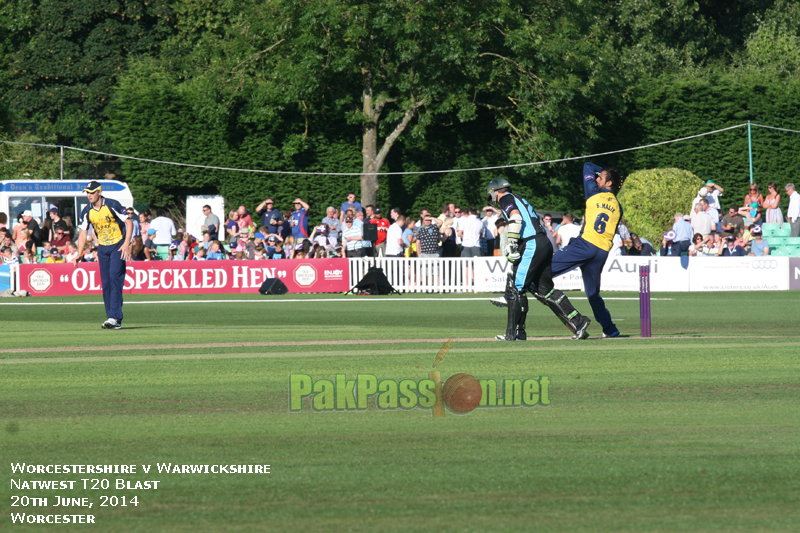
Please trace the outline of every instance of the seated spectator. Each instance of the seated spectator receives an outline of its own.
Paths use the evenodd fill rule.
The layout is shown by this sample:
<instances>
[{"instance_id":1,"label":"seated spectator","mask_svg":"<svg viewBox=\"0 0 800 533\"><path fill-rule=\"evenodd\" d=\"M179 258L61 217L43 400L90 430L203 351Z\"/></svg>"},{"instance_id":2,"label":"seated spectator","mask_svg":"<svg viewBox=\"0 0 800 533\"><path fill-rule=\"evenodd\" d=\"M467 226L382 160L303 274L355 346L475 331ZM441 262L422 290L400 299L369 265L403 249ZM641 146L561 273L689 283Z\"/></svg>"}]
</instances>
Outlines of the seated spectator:
<instances>
[{"instance_id":1,"label":"seated spectator","mask_svg":"<svg viewBox=\"0 0 800 533\"><path fill-rule=\"evenodd\" d=\"M726 245L722 248L722 252L720 255L724 257L733 256L746 256L747 252L740 246L736 245L736 236L728 236L725 240Z\"/></svg>"},{"instance_id":2,"label":"seated spectator","mask_svg":"<svg viewBox=\"0 0 800 533\"><path fill-rule=\"evenodd\" d=\"M750 231L753 238L750 242L750 251L748 255L753 256L765 256L769 255L769 243L763 238L763 234L761 226L756 226Z\"/></svg>"},{"instance_id":3,"label":"seated spectator","mask_svg":"<svg viewBox=\"0 0 800 533\"><path fill-rule=\"evenodd\" d=\"M98 249L97 246L93 245L88 252L84 253L84 255L83 260L87 262L95 262L98 260L97 257L97 253Z\"/></svg>"},{"instance_id":4,"label":"seated spectator","mask_svg":"<svg viewBox=\"0 0 800 533\"><path fill-rule=\"evenodd\" d=\"M206 251L204 247L201 245L199 245L195 247L194 256L191 260L198 261L202 261L206 260Z\"/></svg>"},{"instance_id":5,"label":"seated spectator","mask_svg":"<svg viewBox=\"0 0 800 533\"><path fill-rule=\"evenodd\" d=\"M268 255L268 259L285 259L287 256L283 249L283 242L277 241L272 252Z\"/></svg>"},{"instance_id":6,"label":"seated spectator","mask_svg":"<svg viewBox=\"0 0 800 533\"><path fill-rule=\"evenodd\" d=\"M131 247L131 261L143 261L147 260L144 250L144 243L141 236L137 234L133 239ZM70 262L69 258L66 262Z\"/></svg>"},{"instance_id":7,"label":"seated spectator","mask_svg":"<svg viewBox=\"0 0 800 533\"><path fill-rule=\"evenodd\" d=\"M705 255L705 247L703 235L696 233L693 238L692 243L689 248L688 253L689 256L699 256L701 257Z\"/></svg>"},{"instance_id":8,"label":"seated spectator","mask_svg":"<svg viewBox=\"0 0 800 533\"><path fill-rule=\"evenodd\" d=\"M161 258L157 252L157 248L153 240L156 230L151 228L147 232L147 237L144 243L144 252L147 260L160 260Z\"/></svg>"},{"instance_id":9,"label":"seated spectator","mask_svg":"<svg viewBox=\"0 0 800 533\"><path fill-rule=\"evenodd\" d=\"M737 206L731 206L729 209L729 213L724 216L722 220L722 231L725 237L730 236L735 236L736 232L744 230L745 224L744 220L739 213Z\"/></svg>"},{"instance_id":10,"label":"seated spectator","mask_svg":"<svg viewBox=\"0 0 800 533\"><path fill-rule=\"evenodd\" d=\"M759 220L761 217L761 207L764 203L764 199L761 193L760 193L756 184L750 184L748 194L744 197L743 206L758 211L752 214L752 218L755 218L755 215L758 214Z\"/></svg>"},{"instance_id":11,"label":"seated spectator","mask_svg":"<svg viewBox=\"0 0 800 533\"><path fill-rule=\"evenodd\" d=\"M30 248L25 248L23 254L21 263L25 264L34 264L37 262L35 256Z\"/></svg>"},{"instance_id":12,"label":"seated spectator","mask_svg":"<svg viewBox=\"0 0 800 533\"><path fill-rule=\"evenodd\" d=\"M50 241L46 240L42 242L42 246L37 248L38 250L38 262L43 263L45 262L44 252L47 251L49 257L49 254L51 247Z\"/></svg>"},{"instance_id":13,"label":"seated spectator","mask_svg":"<svg viewBox=\"0 0 800 533\"><path fill-rule=\"evenodd\" d=\"M50 247L56 247L58 251L62 253L66 250L66 246L71 240L66 232L66 230L58 226L54 231L54 237L50 244Z\"/></svg>"},{"instance_id":14,"label":"seated spectator","mask_svg":"<svg viewBox=\"0 0 800 533\"><path fill-rule=\"evenodd\" d=\"M53 264L64 263L64 259L60 253L57 248L53 247L50 250L49 258L45 262L49 264Z\"/></svg>"},{"instance_id":15,"label":"seated spectator","mask_svg":"<svg viewBox=\"0 0 800 533\"><path fill-rule=\"evenodd\" d=\"M310 239L312 244L318 244L323 247L326 247L328 244L328 233L329 229L327 224L320 224L322 225L315 226L311 234Z\"/></svg>"},{"instance_id":16,"label":"seated spectator","mask_svg":"<svg viewBox=\"0 0 800 533\"><path fill-rule=\"evenodd\" d=\"M642 241L638 235L632 233L631 240L632 244L627 250L627 255L634 256L652 256L657 254L655 250L650 243L646 243Z\"/></svg>"},{"instance_id":17,"label":"seated spectator","mask_svg":"<svg viewBox=\"0 0 800 533\"><path fill-rule=\"evenodd\" d=\"M19 265L19 259L14 254L10 247L2 247L2 261L4 265Z\"/></svg>"},{"instance_id":18,"label":"seated spectator","mask_svg":"<svg viewBox=\"0 0 800 533\"><path fill-rule=\"evenodd\" d=\"M725 245L723 240L725 239L721 233L717 233L710 236L707 240L705 250L706 255L713 256L719 256L721 253Z\"/></svg>"},{"instance_id":19,"label":"seated spectator","mask_svg":"<svg viewBox=\"0 0 800 533\"><path fill-rule=\"evenodd\" d=\"M66 252L64 258L66 263L72 263L77 255L77 246L74 242L67 243Z\"/></svg>"},{"instance_id":20,"label":"seated spectator","mask_svg":"<svg viewBox=\"0 0 800 533\"><path fill-rule=\"evenodd\" d=\"M221 243L217 240L212 242L210 250L207 256L207 260L223 260L227 259L226 255L222 247Z\"/></svg>"},{"instance_id":21,"label":"seated spectator","mask_svg":"<svg viewBox=\"0 0 800 533\"><path fill-rule=\"evenodd\" d=\"M674 243L676 236L674 229L666 232L662 236L662 243L659 254L660 256L664 256L673 255L672 252L675 246Z\"/></svg>"},{"instance_id":22,"label":"seated spectator","mask_svg":"<svg viewBox=\"0 0 800 533\"><path fill-rule=\"evenodd\" d=\"M44 248L43 248L39 250L38 258L37 256L36 258L36 262L39 263L46 263L49 259L50 254L48 249Z\"/></svg>"},{"instance_id":23,"label":"seated spectator","mask_svg":"<svg viewBox=\"0 0 800 533\"><path fill-rule=\"evenodd\" d=\"M266 248L261 244L255 246L254 253L254 259L257 260L263 260L267 258L266 256L267 252Z\"/></svg>"}]
</instances>

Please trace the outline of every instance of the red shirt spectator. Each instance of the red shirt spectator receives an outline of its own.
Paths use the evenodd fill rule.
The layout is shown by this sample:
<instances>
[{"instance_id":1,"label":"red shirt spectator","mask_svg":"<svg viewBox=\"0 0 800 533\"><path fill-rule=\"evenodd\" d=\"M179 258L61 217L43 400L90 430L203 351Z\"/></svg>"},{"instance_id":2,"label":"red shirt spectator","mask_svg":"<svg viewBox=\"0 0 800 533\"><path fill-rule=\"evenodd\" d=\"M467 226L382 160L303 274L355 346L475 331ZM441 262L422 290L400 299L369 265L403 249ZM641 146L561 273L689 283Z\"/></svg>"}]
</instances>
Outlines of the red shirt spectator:
<instances>
[{"instance_id":1,"label":"red shirt spectator","mask_svg":"<svg viewBox=\"0 0 800 533\"><path fill-rule=\"evenodd\" d=\"M370 221L371 224L378 224L378 237L376 243L379 245L385 242L387 237L387 232L391 224L387 219L383 218L381 214L380 209L375 208L374 213L374 217Z\"/></svg>"}]
</instances>

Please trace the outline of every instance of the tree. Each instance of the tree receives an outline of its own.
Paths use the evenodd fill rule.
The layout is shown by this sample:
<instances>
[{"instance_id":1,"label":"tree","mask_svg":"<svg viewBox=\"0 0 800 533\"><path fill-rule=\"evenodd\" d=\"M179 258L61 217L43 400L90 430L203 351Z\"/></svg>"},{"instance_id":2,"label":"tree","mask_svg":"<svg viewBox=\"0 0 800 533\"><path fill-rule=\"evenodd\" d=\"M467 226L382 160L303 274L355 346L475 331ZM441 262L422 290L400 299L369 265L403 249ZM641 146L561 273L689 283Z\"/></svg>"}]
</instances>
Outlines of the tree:
<instances>
[{"instance_id":1,"label":"tree","mask_svg":"<svg viewBox=\"0 0 800 533\"><path fill-rule=\"evenodd\" d=\"M104 128L105 113L115 82L124 69L129 55L156 53L159 44L170 32L170 9L167 0L144 2L133 0L82 0L78 2L65 2L61 0L39 0L35 19L36 24L29 41L13 54L11 65L11 89L2 97L18 119L52 122L60 142L67 144L84 144L105 145Z\"/></svg>"},{"instance_id":2,"label":"tree","mask_svg":"<svg viewBox=\"0 0 800 533\"><path fill-rule=\"evenodd\" d=\"M350 124L361 128L362 202L374 203L379 185L378 176L390 151L403 135L424 136L426 128L437 121L469 121L475 117L475 100L482 74L481 48L489 39L492 12L498 2L469 3L449 0L372 2L352 0L314 0L300 3L286 0L250 5L242 23L230 30L229 63L215 74L227 90L229 105L241 105L242 119L256 123L270 119L282 109L293 108L302 118L286 145L299 148L311 139L309 133L315 121L333 114L345 116Z\"/></svg>"}]
</instances>

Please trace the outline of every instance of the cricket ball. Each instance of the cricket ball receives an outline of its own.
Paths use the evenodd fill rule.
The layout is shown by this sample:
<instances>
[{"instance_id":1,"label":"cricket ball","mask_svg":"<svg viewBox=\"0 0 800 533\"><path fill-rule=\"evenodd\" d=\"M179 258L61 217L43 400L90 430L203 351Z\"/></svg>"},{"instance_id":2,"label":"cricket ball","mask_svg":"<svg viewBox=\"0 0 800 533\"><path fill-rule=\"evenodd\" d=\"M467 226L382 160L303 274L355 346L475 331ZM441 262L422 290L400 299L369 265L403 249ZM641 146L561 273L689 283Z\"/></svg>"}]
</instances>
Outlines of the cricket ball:
<instances>
[{"instance_id":1,"label":"cricket ball","mask_svg":"<svg viewBox=\"0 0 800 533\"><path fill-rule=\"evenodd\" d=\"M443 398L444 402L451 411L459 413L466 413L475 409L478 405L482 396L482 390L479 381L471 375L463 373L459 373L451 376L444 385L443 390Z\"/></svg>"}]
</instances>

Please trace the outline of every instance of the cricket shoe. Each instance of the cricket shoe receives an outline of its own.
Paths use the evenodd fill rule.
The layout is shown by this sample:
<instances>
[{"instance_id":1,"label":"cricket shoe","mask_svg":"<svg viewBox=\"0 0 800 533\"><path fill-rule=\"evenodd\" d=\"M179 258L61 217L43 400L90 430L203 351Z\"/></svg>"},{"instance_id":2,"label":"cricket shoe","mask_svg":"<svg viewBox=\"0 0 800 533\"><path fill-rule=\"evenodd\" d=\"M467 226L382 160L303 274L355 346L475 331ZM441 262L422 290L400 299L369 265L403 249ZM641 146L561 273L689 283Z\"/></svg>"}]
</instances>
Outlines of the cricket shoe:
<instances>
[{"instance_id":1,"label":"cricket shoe","mask_svg":"<svg viewBox=\"0 0 800 533\"><path fill-rule=\"evenodd\" d=\"M494 306L501 307L508 307L508 303L506 298L505 296L501 296L501 297L490 299L490 301Z\"/></svg>"},{"instance_id":2,"label":"cricket shoe","mask_svg":"<svg viewBox=\"0 0 800 533\"><path fill-rule=\"evenodd\" d=\"M603 338L613 338L621 336L619 330L616 330L616 331L610 334L603 333Z\"/></svg>"},{"instance_id":3,"label":"cricket shoe","mask_svg":"<svg viewBox=\"0 0 800 533\"><path fill-rule=\"evenodd\" d=\"M111 318L107 319L102 325L102 329L122 329L122 325L115 319Z\"/></svg>"},{"instance_id":4,"label":"cricket shoe","mask_svg":"<svg viewBox=\"0 0 800 533\"><path fill-rule=\"evenodd\" d=\"M499 334L495 336L495 340L502 341L512 341L523 340L525 339L513 338L509 338L504 334Z\"/></svg>"},{"instance_id":5,"label":"cricket shoe","mask_svg":"<svg viewBox=\"0 0 800 533\"><path fill-rule=\"evenodd\" d=\"M592 321L589 318L584 316L580 325L571 340L584 340L588 338L589 334L587 330Z\"/></svg>"}]
</instances>

